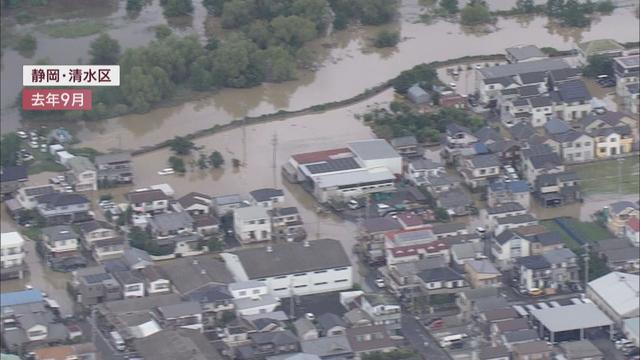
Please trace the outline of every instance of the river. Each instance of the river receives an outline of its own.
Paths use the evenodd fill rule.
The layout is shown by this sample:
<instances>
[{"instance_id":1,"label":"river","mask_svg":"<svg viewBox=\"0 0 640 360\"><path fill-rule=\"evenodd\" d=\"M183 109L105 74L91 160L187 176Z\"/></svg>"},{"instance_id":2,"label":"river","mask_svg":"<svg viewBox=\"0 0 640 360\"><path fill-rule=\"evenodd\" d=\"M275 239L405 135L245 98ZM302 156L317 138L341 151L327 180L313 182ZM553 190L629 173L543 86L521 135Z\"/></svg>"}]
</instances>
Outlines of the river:
<instances>
[{"instance_id":1,"label":"river","mask_svg":"<svg viewBox=\"0 0 640 360\"><path fill-rule=\"evenodd\" d=\"M396 75L401 71L420 63L472 55L500 53L508 46L525 43L564 49L572 48L576 42L601 38L614 38L622 42L639 40L637 32L619 30L637 28L639 23L633 8L619 8L611 15L596 19L589 29L561 29L550 25L546 17L524 18L500 18L492 31L488 32L466 29L458 24L442 21L426 24L419 22L419 14L424 10L417 0L403 0L400 9L399 20L387 27L399 29L403 40L395 49L371 49L368 41L380 28L360 27L334 33L310 44L319 53L320 67L316 72L299 72L298 80L275 84L267 84L249 89L229 89L172 107L162 108L140 115L130 115L99 121L68 125L76 131L83 145L105 150L112 148L133 148L156 143L174 135L184 134L216 124L222 124L246 115L254 116L281 110L295 110L316 104L348 98ZM154 38L150 27L164 22L160 9L155 2L143 10L137 19L124 21L120 18L124 15L121 2L117 11L108 18L114 28L108 32L125 47L140 45ZM26 61L13 51L5 49L3 57L3 81L2 132L13 130L19 126L19 113L7 104L14 99L19 88L19 66ZM78 57L86 57L86 47L93 37L74 39L52 39L36 31L40 43L35 59L48 55L52 61L60 63L75 62ZM196 11L192 24L195 28L181 28L183 32L201 33L203 20L210 21L199 5L199 1L195 1ZM516 3L511 0L496 0L501 4Z\"/></svg>"}]
</instances>

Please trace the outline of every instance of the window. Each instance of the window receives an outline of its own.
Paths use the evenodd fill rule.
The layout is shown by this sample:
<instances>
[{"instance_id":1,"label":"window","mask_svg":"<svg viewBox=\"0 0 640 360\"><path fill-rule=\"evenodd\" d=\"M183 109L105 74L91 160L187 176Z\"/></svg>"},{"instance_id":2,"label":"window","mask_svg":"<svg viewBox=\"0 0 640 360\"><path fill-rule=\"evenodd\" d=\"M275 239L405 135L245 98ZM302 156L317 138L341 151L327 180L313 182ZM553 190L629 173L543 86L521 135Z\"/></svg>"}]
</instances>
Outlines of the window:
<instances>
[{"instance_id":1,"label":"window","mask_svg":"<svg viewBox=\"0 0 640 360\"><path fill-rule=\"evenodd\" d=\"M320 270L318 271L313 272L315 273L325 273L328 271L326 270Z\"/></svg>"},{"instance_id":2,"label":"window","mask_svg":"<svg viewBox=\"0 0 640 360\"><path fill-rule=\"evenodd\" d=\"M335 271L340 271L347 270L347 267L342 267L344 268L337 268L333 270Z\"/></svg>"},{"instance_id":3,"label":"window","mask_svg":"<svg viewBox=\"0 0 640 360\"><path fill-rule=\"evenodd\" d=\"M285 287L281 288L275 288L274 291L283 291L288 289Z\"/></svg>"},{"instance_id":4,"label":"window","mask_svg":"<svg viewBox=\"0 0 640 360\"><path fill-rule=\"evenodd\" d=\"M296 274L292 275L296 277L308 275L305 273L298 273Z\"/></svg>"},{"instance_id":5,"label":"window","mask_svg":"<svg viewBox=\"0 0 640 360\"><path fill-rule=\"evenodd\" d=\"M579 142L577 142L575 145L576 148L579 148L583 145Z\"/></svg>"},{"instance_id":6,"label":"window","mask_svg":"<svg viewBox=\"0 0 640 360\"><path fill-rule=\"evenodd\" d=\"M614 142L617 140L613 137L609 139L609 142Z\"/></svg>"},{"instance_id":7,"label":"window","mask_svg":"<svg viewBox=\"0 0 640 360\"><path fill-rule=\"evenodd\" d=\"M265 219L261 219L257 222L260 224L265 224L266 222L266 220Z\"/></svg>"},{"instance_id":8,"label":"window","mask_svg":"<svg viewBox=\"0 0 640 360\"><path fill-rule=\"evenodd\" d=\"M245 290L241 290L240 292L239 290L239 296L246 296L246 292Z\"/></svg>"},{"instance_id":9,"label":"window","mask_svg":"<svg viewBox=\"0 0 640 360\"><path fill-rule=\"evenodd\" d=\"M252 292L254 294L258 294L260 293L260 289L253 289Z\"/></svg>"},{"instance_id":10,"label":"window","mask_svg":"<svg viewBox=\"0 0 640 360\"><path fill-rule=\"evenodd\" d=\"M307 285L295 285L294 288L302 288L307 287Z\"/></svg>"},{"instance_id":11,"label":"window","mask_svg":"<svg viewBox=\"0 0 640 360\"><path fill-rule=\"evenodd\" d=\"M286 275L281 275L283 276L278 276L274 278L276 279L283 279L287 277Z\"/></svg>"},{"instance_id":12,"label":"window","mask_svg":"<svg viewBox=\"0 0 640 360\"><path fill-rule=\"evenodd\" d=\"M325 285L328 283L326 282L319 282L321 283L316 283L313 285L318 286Z\"/></svg>"},{"instance_id":13,"label":"window","mask_svg":"<svg viewBox=\"0 0 640 360\"><path fill-rule=\"evenodd\" d=\"M349 280L345 279L341 279L339 280L335 280L334 283L337 283L346 282Z\"/></svg>"}]
</instances>

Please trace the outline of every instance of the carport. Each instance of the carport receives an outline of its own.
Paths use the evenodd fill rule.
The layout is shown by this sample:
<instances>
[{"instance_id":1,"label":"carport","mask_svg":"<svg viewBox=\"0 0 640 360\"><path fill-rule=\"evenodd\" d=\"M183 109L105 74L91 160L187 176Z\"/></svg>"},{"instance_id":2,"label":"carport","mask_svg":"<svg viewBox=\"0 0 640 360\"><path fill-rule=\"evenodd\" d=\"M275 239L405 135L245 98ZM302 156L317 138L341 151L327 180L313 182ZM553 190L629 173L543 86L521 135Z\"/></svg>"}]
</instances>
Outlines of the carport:
<instances>
[{"instance_id":1,"label":"carport","mask_svg":"<svg viewBox=\"0 0 640 360\"><path fill-rule=\"evenodd\" d=\"M554 343L559 341L580 340L585 339L585 331L592 329L602 329L608 332L609 336L612 337L612 329L613 321L595 305L591 303L585 303L538 310L532 310L531 313L534 322L537 326L538 333L542 339L548 336L550 342Z\"/></svg>"}]
</instances>

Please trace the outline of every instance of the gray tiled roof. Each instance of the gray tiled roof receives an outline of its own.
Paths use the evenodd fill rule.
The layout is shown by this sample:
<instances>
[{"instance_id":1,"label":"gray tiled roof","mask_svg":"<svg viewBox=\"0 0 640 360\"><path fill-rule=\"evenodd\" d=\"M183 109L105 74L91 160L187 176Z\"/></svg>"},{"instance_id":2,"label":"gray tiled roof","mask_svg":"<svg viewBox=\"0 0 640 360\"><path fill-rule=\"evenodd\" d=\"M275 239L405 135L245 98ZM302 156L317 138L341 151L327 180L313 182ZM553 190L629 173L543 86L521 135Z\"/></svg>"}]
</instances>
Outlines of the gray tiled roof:
<instances>
[{"instance_id":1,"label":"gray tiled roof","mask_svg":"<svg viewBox=\"0 0 640 360\"><path fill-rule=\"evenodd\" d=\"M348 143L348 145L352 152L362 159L365 160L386 159L399 157L399 155L391 145L386 140L380 139L372 139L370 140L361 140Z\"/></svg>"},{"instance_id":2,"label":"gray tiled roof","mask_svg":"<svg viewBox=\"0 0 640 360\"><path fill-rule=\"evenodd\" d=\"M78 235L70 226L66 225L59 225L57 226L47 227L42 229L42 235L48 238L48 240L53 242L58 241L73 239L77 239Z\"/></svg>"},{"instance_id":3,"label":"gray tiled roof","mask_svg":"<svg viewBox=\"0 0 640 360\"><path fill-rule=\"evenodd\" d=\"M546 76L546 72L544 71L535 71L537 72L522 73L519 75L522 83L524 84L543 83L545 80ZM536 92L531 95L533 95L538 94L537 90ZM521 94L522 96L522 91Z\"/></svg>"},{"instance_id":4,"label":"gray tiled roof","mask_svg":"<svg viewBox=\"0 0 640 360\"><path fill-rule=\"evenodd\" d=\"M492 215L495 214L500 214L510 212L520 211L525 210L523 206L519 203L515 202L509 202L505 203L499 204L493 207L488 207L486 208L488 213Z\"/></svg>"},{"instance_id":5,"label":"gray tiled roof","mask_svg":"<svg viewBox=\"0 0 640 360\"><path fill-rule=\"evenodd\" d=\"M517 215L502 217L496 219L496 222L501 225L508 224L520 224L537 221L535 217L530 214L523 214L521 215Z\"/></svg>"},{"instance_id":6,"label":"gray tiled roof","mask_svg":"<svg viewBox=\"0 0 640 360\"><path fill-rule=\"evenodd\" d=\"M500 162L496 156L492 154L488 154L484 155L478 155L474 156L470 159L474 167L479 168L484 168L489 167L500 166Z\"/></svg>"},{"instance_id":7,"label":"gray tiled roof","mask_svg":"<svg viewBox=\"0 0 640 360\"><path fill-rule=\"evenodd\" d=\"M529 98L529 99L531 106L535 108L542 107L549 107L552 105L552 101L550 97L546 96L537 96Z\"/></svg>"},{"instance_id":8,"label":"gray tiled roof","mask_svg":"<svg viewBox=\"0 0 640 360\"><path fill-rule=\"evenodd\" d=\"M263 189L258 189L250 192L250 196L251 195L253 199L259 202L268 201L275 197L279 197L284 196L284 194L283 190L279 189L269 188L261 188Z\"/></svg>"},{"instance_id":9,"label":"gray tiled roof","mask_svg":"<svg viewBox=\"0 0 640 360\"><path fill-rule=\"evenodd\" d=\"M507 48L506 51L507 53L518 61L526 60L531 58L542 57L546 57L546 55L537 47L533 45L525 45L523 46L516 46Z\"/></svg>"},{"instance_id":10,"label":"gray tiled roof","mask_svg":"<svg viewBox=\"0 0 640 360\"><path fill-rule=\"evenodd\" d=\"M561 98L565 102L570 102L583 100L586 101L590 100L592 97L584 82L581 80L570 80L558 84L558 89L557 91Z\"/></svg>"},{"instance_id":11,"label":"gray tiled roof","mask_svg":"<svg viewBox=\"0 0 640 360\"><path fill-rule=\"evenodd\" d=\"M548 71L566 68L570 67L568 63L563 59L554 58L556 59L545 59L513 64L502 65L493 67L485 68L479 70L484 78L493 78L516 75L517 74L528 73L540 71Z\"/></svg>"},{"instance_id":12,"label":"gray tiled roof","mask_svg":"<svg viewBox=\"0 0 640 360\"><path fill-rule=\"evenodd\" d=\"M242 264L249 279L255 279L288 274L350 266L350 261L342 246L338 240L327 239L308 241L308 247L301 243L289 243L272 245L269 253L266 247L248 248L235 251L231 253L237 256Z\"/></svg>"},{"instance_id":13,"label":"gray tiled roof","mask_svg":"<svg viewBox=\"0 0 640 360\"><path fill-rule=\"evenodd\" d=\"M426 283L444 281L464 280L463 276L454 270L448 267L440 267L442 268L427 269L422 271L416 275Z\"/></svg>"}]
</instances>

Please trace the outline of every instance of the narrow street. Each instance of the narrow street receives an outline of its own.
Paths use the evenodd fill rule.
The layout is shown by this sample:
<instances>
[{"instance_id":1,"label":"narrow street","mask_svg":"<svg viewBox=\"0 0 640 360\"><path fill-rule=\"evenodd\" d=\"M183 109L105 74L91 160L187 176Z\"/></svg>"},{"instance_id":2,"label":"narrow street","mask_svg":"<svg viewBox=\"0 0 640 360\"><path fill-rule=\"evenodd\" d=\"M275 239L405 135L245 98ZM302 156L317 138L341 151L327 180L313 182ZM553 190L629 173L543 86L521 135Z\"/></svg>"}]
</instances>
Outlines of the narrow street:
<instances>
[{"instance_id":1,"label":"narrow street","mask_svg":"<svg viewBox=\"0 0 640 360\"><path fill-rule=\"evenodd\" d=\"M409 341L411 347L419 353L424 360L450 360L451 358L438 344L437 340L432 337L424 328L411 314L403 313L401 320L403 336Z\"/></svg>"}]
</instances>

